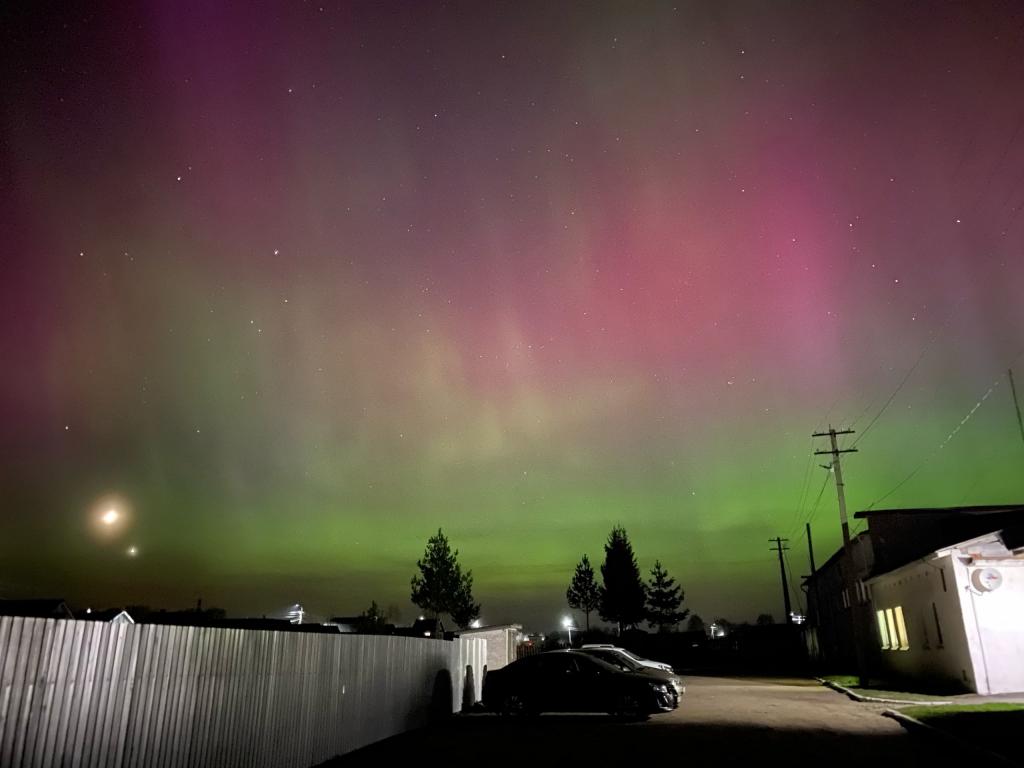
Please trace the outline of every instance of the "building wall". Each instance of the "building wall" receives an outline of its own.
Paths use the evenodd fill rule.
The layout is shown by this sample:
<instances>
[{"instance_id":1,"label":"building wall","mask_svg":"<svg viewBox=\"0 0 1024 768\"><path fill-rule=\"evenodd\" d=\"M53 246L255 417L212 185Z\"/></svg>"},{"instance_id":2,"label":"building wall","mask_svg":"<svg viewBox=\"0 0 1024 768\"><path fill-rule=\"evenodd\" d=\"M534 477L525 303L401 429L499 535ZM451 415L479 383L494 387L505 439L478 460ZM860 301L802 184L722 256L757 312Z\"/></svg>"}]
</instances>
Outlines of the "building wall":
<instances>
[{"instance_id":1,"label":"building wall","mask_svg":"<svg viewBox=\"0 0 1024 768\"><path fill-rule=\"evenodd\" d=\"M872 591L875 610L902 606L910 649L881 651L881 660L888 671L904 677L955 683L982 694L1024 691L1024 560L1010 558L990 561L978 560L965 565L966 553L954 549L942 556L916 562L872 580ZM979 590L972 582L973 574L983 567L993 567L1003 575L1003 584L994 591ZM936 615L942 630L942 644L936 626ZM874 642L878 645L879 635L876 627Z\"/></svg>"},{"instance_id":2,"label":"building wall","mask_svg":"<svg viewBox=\"0 0 1024 768\"><path fill-rule=\"evenodd\" d=\"M1024 560L1005 560L996 562L977 561L969 565L958 564L962 578L961 599L968 640L971 646L978 693L1003 693L1024 691ZM1003 576L1001 587L991 591L979 590L972 580L974 573L984 567L992 567Z\"/></svg>"},{"instance_id":3,"label":"building wall","mask_svg":"<svg viewBox=\"0 0 1024 768\"><path fill-rule=\"evenodd\" d=\"M485 640L487 645L486 666L489 671L499 669L516 660L516 638L518 634L518 629L514 627L496 627L491 629L471 630L464 630L460 633L460 637L470 637Z\"/></svg>"},{"instance_id":4,"label":"building wall","mask_svg":"<svg viewBox=\"0 0 1024 768\"><path fill-rule=\"evenodd\" d=\"M455 712L463 702L480 700L486 644L478 639L439 640L389 636L365 636L172 626L113 624L83 621L0 617L0 765L191 766L308 767L422 724L435 714Z\"/></svg>"},{"instance_id":5,"label":"building wall","mask_svg":"<svg viewBox=\"0 0 1024 768\"><path fill-rule=\"evenodd\" d=\"M821 566L807 582L808 621L803 630L807 647L812 659L821 667L829 671L840 672L855 670L857 665L854 641L854 621L858 622L862 637L869 637L871 628L867 592L857 587L851 599L844 587L844 571L851 568L855 582L864 583L874 564L872 544L867 533L863 533L852 540L853 560L848 559L846 551L840 550ZM871 664L872 658L869 653L867 661Z\"/></svg>"},{"instance_id":6,"label":"building wall","mask_svg":"<svg viewBox=\"0 0 1024 768\"><path fill-rule=\"evenodd\" d=\"M873 580L870 584L874 617L879 610L902 608L910 647L906 650L882 650L877 620L873 622L871 638L874 648L878 649L883 674L934 681L976 690L973 664L960 606L958 575L952 558L948 556L924 562L916 562Z\"/></svg>"}]
</instances>

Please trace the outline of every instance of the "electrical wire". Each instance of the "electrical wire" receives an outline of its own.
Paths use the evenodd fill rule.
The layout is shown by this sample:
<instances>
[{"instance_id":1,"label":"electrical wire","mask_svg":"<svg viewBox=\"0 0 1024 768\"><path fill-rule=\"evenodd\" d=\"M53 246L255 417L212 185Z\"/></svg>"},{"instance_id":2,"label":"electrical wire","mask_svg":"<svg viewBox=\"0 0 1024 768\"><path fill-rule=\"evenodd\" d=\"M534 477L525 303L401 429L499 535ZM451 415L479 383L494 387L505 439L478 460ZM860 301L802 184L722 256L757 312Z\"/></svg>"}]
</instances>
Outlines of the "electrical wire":
<instances>
[{"instance_id":1,"label":"electrical wire","mask_svg":"<svg viewBox=\"0 0 1024 768\"><path fill-rule=\"evenodd\" d=\"M989 398L998 387L1000 383L1001 377L994 380L983 395L972 407L947 436L926 458L892 488L869 505L868 510L872 509L894 493L919 473L960 431L976 412Z\"/></svg>"}]
</instances>

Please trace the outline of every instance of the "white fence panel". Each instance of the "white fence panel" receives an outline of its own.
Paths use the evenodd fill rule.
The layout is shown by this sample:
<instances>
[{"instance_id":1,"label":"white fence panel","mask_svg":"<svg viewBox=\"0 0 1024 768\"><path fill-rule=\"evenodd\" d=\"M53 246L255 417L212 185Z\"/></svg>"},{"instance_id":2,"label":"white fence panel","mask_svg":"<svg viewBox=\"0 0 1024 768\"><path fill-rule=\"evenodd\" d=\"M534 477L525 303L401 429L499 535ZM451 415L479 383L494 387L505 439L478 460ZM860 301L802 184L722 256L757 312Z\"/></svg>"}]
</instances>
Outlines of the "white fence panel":
<instances>
[{"instance_id":1,"label":"white fence panel","mask_svg":"<svg viewBox=\"0 0 1024 768\"><path fill-rule=\"evenodd\" d=\"M0 766L130 768L137 766L184 767L201 766L265 768L310 766L425 723L433 712L456 712L481 698L487 643L478 639L439 640L389 636L370 636L148 625L115 625L97 622L0 617Z\"/></svg>"}]
</instances>

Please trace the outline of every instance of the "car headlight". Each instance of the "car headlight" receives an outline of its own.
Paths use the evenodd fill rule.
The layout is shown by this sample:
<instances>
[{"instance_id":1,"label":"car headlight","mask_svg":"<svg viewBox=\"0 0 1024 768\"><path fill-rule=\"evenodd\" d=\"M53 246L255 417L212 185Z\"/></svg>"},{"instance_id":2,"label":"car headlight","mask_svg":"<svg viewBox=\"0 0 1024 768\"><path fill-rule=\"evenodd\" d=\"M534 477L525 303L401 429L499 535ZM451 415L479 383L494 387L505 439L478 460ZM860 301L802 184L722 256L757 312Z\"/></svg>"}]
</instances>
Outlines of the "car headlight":
<instances>
[{"instance_id":1,"label":"car headlight","mask_svg":"<svg viewBox=\"0 0 1024 768\"><path fill-rule=\"evenodd\" d=\"M666 694L668 693L668 688L665 684L661 683L653 683L653 688L656 692Z\"/></svg>"}]
</instances>

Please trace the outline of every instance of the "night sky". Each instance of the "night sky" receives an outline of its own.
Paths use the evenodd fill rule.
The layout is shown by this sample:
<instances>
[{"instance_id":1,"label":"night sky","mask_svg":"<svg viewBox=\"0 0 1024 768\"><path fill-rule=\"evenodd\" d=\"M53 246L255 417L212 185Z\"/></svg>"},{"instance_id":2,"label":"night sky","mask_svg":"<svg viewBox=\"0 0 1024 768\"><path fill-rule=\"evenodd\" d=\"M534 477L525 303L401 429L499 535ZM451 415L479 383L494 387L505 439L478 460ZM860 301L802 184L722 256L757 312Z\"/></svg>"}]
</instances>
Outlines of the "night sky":
<instances>
[{"instance_id":1,"label":"night sky","mask_svg":"<svg viewBox=\"0 0 1024 768\"><path fill-rule=\"evenodd\" d=\"M835 493L809 434L819 427L855 427L858 453L843 457L850 508L1018 502L1024 499L1024 454L1006 370L1015 364L1024 391L1024 14L1017 3L259 3L165 2L112 5L9 3L1 13L0 134L0 596L62 596L77 604L221 605L233 615L273 614L300 600L313 615L357 613L374 600L413 618L408 583L428 537L442 526L473 575L484 622L517 621L545 630L564 612L564 590L582 553L597 563L612 525L626 526L645 574L658 557L686 589L688 606L708 619L783 612L770 536L790 536L793 575L808 573L802 521L812 518L819 563L840 541ZM99 516L113 505L118 523L104 527Z\"/></svg>"}]
</instances>

